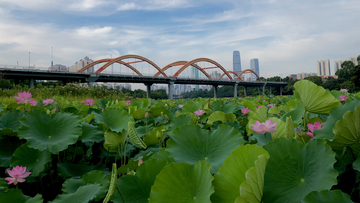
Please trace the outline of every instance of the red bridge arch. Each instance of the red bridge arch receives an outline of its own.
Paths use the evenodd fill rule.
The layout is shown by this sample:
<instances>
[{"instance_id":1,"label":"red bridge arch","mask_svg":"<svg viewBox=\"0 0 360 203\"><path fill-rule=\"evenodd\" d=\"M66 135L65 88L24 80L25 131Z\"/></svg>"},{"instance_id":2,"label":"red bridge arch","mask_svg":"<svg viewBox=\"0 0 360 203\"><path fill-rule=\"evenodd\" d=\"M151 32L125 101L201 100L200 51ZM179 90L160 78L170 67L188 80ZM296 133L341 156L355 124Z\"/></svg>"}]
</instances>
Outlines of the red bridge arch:
<instances>
[{"instance_id":1,"label":"red bridge arch","mask_svg":"<svg viewBox=\"0 0 360 203\"><path fill-rule=\"evenodd\" d=\"M163 70L164 72L168 69L172 67L183 65L187 64L189 62L187 61L178 61L171 63L162 68L162 72ZM190 65L196 68L202 72L208 79L211 79L210 75L207 74L206 71L204 71L201 67L196 64L194 64ZM159 76L160 74L160 72L158 72L153 76Z\"/></svg>"},{"instance_id":2,"label":"red bridge arch","mask_svg":"<svg viewBox=\"0 0 360 203\"><path fill-rule=\"evenodd\" d=\"M217 67L214 68L219 68L227 75L230 80L233 80L229 73L221 65L215 61L207 58L198 58L188 62L181 67L173 76L174 77L178 77L178 75L188 67L190 66L194 66L195 68L194 64L196 65L197 62L208 62L213 64ZM201 68L199 66L198 70L200 68L200 72L201 71L210 79L212 78L203 70L206 68Z\"/></svg>"}]
</instances>

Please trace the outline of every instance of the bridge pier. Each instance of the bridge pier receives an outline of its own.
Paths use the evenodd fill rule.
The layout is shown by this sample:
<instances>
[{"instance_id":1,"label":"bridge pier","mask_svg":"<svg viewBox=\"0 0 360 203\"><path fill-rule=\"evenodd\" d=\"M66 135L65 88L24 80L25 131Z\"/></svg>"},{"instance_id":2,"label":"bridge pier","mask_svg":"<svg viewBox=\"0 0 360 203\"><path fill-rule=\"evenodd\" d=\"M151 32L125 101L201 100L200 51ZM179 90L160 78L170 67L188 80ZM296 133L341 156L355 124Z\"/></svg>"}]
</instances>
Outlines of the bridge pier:
<instances>
[{"instance_id":1,"label":"bridge pier","mask_svg":"<svg viewBox=\"0 0 360 203\"><path fill-rule=\"evenodd\" d=\"M269 86L270 90L270 94L272 94L272 86Z\"/></svg>"},{"instance_id":2,"label":"bridge pier","mask_svg":"<svg viewBox=\"0 0 360 203\"><path fill-rule=\"evenodd\" d=\"M282 96L283 86L281 84L280 89L280 96Z\"/></svg>"},{"instance_id":3,"label":"bridge pier","mask_svg":"<svg viewBox=\"0 0 360 203\"><path fill-rule=\"evenodd\" d=\"M265 82L262 88L262 94L265 95L265 88L266 84Z\"/></svg>"},{"instance_id":4,"label":"bridge pier","mask_svg":"<svg viewBox=\"0 0 360 203\"><path fill-rule=\"evenodd\" d=\"M218 89L218 85L213 85L214 89L214 98L217 98Z\"/></svg>"},{"instance_id":5,"label":"bridge pier","mask_svg":"<svg viewBox=\"0 0 360 203\"><path fill-rule=\"evenodd\" d=\"M244 88L244 96L246 96L247 89L245 85Z\"/></svg>"},{"instance_id":6,"label":"bridge pier","mask_svg":"<svg viewBox=\"0 0 360 203\"><path fill-rule=\"evenodd\" d=\"M174 82L169 82L168 84L168 88L169 92L168 95L168 99L171 99L172 101L173 97L173 86Z\"/></svg>"},{"instance_id":7,"label":"bridge pier","mask_svg":"<svg viewBox=\"0 0 360 203\"><path fill-rule=\"evenodd\" d=\"M151 94L149 93L151 93L151 89L150 89L152 85L152 83L145 83L147 95L147 99L151 98Z\"/></svg>"},{"instance_id":8,"label":"bridge pier","mask_svg":"<svg viewBox=\"0 0 360 203\"><path fill-rule=\"evenodd\" d=\"M29 88L34 88L34 78L30 78L29 81Z\"/></svg>"},{"instance_id":9,"label":"bridge pier","mask_svg":"<svg viewBox=\"0 0 360 203\"><path fill-rule=\"evenodd\" d=\"M233 85L234 89L234 97L237 97L237 89L238 83L236 83Z\"/></svg>"}]
</instances>

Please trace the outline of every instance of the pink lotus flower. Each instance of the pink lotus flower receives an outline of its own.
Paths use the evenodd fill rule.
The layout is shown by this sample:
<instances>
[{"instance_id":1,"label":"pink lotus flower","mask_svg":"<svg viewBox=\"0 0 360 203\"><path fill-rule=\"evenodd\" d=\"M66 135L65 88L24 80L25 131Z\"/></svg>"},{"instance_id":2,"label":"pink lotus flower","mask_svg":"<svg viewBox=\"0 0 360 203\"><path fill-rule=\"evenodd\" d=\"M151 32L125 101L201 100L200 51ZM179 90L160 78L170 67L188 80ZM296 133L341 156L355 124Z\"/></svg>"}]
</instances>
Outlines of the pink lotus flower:
<instances>
[{"instance_id":1,"label":"pink lotus flower","mask_svg":"<svg viewBox=\"0 0 360 203\"><path fill-rule=\"evenodd\" d=\"M48 104L53 104L54 103L54 99L45 99L47 100L43 100L42 102L44 105L45 106L50 105Z\"/></svg>"},{"instance_id":2,"label":"pink lotus flower","mask_svg":"<svg viewBox=\"0 0 360 203\"><path fill-rule=\"evenodd\" d=\"M267 132L275 132L279 129L275 129L275 127L277 124L277 122L275 123L272 122L270 118L263 123L258 122L260 121L256 121L255 124L251 124L253 127L250 128L256 132L256 133L263 134Z\"/></svg>"},{"instance_id":3,"label":"pink lotus flower","mask_svg":"<svg viewBox=\"0 0 360 203\"><path fill-rule=\"evenodd\" d=\"M238 99L241 100L241 98Z\"/></svg>"},{"instance_id":4,"label":"pink lotus flower","mask_svg":"<svg viewBox=\"0 0 360 203\"><path fill-rule=\"evenodd\" d=\"M125 101L128 106L131 102L131 100L127 100Z\"/></svg>"},{"instance_id":5,"label":"pink lotus flower","mask_svg":"<svg viewBox=\"0 0 360 203\"><path fill-rule=\"evenodd\" d=\"M6 177L5 180L7 180L9 185L12 184L17 185L18 182L23 183L21 182L25 182L25 178L29 176L32 173L30 172L26 172L25 174L26 168L27 167L17 166L15 168L14 166L12 170L7 170L7 174L8 173L10 177Z\"/></svg>"},{"instance_id":6,"label":"pink lotus flower","mask_svg":"<svg viewBox=\"0 0 360 203\"><path fill-rule=\"evenodd\" d=\"M94 100L92 99L87 99L83 101L80 102L83 103L87 103L84 105L89 105L90 106L94 105Z\"/></svg>"},{"instance_id":7,"label":"pink lotus flower","mask_svg":"<svg viewBox=\"0 0 360 203\"><path fill-rule=\"evenodd\" d=\"M246 108L242 108L241 111L242 115L246 115L247 113L251 111L247 106Z\"/></svg>"},{"instance_id":8,"label":"pink lotus flower","mask_svg":"<svg viewBox=\"0 0 360 203\"><path fill-rule=\"evenodd\" d=\"M348 89L340 89L340 92L348 92Z\"/></svg>"},{"instance_id":9,"label":"pink lotus flower","mask_svg":"<svg viewBox=\"0 0 360 203\"><path fill-rule=\"evenodd\" d=\"M349 98L345 95L341 95L340 97L339 95L339 97L341 101L345 101Z\"/></svg>"},{"instance_id":10,"label":"pink lotus flower","mask_svg":"<svg viewBox=\"0 0 360 203\"><path fill-rule=\"evenodd\" d=\"M140 159L139 157L138 166L140 166L143 162L141 158Z\"/></svg>"},{"instance_id":11,"label":"pink lotus flower","mask_svg":"<svg viewBox=\"0 0 360 203\"><path fill-rule=\"evenodd\" d=\"M145 114L145 118L148 118L149 116L149 114L148 110Z\"/></svg>"},{"instance_id":12,"label":"pink lotus flower","mask_svg":"<svg viewBox=\"0 0 360 203\"><path fill-rule=\"evenodd\" d=\"M261 107L261 105L257 107L255 108L257 109Z\"/></svg>"},{"instance_id":13,"label":"pink lotus flower","mask_svg":"<svg viewBox=\"0 0 360 203\"><path fill-rule=\"evenodd\" d=\"M178 108L182 109L184 105L178 105Z\"/></svg>"},{"instance_id":14,"label":"pink lotus flower","mask_svg":"<svg viewBox=\"0 0 360 203\"><path fill-rule=\"evenodd\" d=\"M325 122L321 124L319 122L315 122L314 125L309 123L307 124L309 129L309 132L305 133L312 138L310 138L310 139L314 138L313 131L316 129L321 129L322 124L326 123Z\"/></svg>"},{"instance_id":15,"label":"pink lotus flower","mask_svg":"<svg viewBox=\"0 0 360 203\"><path fill-rule=\"evenodd\" d=\"M28 100L28 101L32 106L36 106L38 102L34 100Z\"/></svg>"},{"instance_id":16,"label":"pink lotus flower","mask_svg":"<svg viewBox=\"0 0 360 203\"><path fill-rule=\"evenodd\" d=\"M195 111L194 114L197 116L202 116L204 114L204 110L200 109L202 110Z\"/></svg>"},{"instance_id":17,"label":"pink lotus flower","mask_svg":"<svg viewBox=\"0 0 360 203\"><path fill-rule=\"evenodd\" d=\"M225 101L226 104L228 101Z\"/></svg>"},{"instance_id":18,"label":"pink lotus flower","mask_svg":"<svg viewBox=\"0 0 360 203\"><path fill-rule=\"evenodd\" d=\"M263 102L266 102L266 100L263 100Z\"/></svg>"},{"instance_id":19,"label":"pink lotus flower","mask_svg":"<svg viewBox=\"0 0 360 203\"><path fill-rule=\"evenodd\" d=\"M29 100L32 96L32 94L28 92L27 92L23 91L25 92L20 92L18 93L18 97L16 96L13 97L17 100L17 104L25 103L23 104L25 104L29 102Z\"/></svg>"},{"instance_id":20,"label":"pink lotus flower","mask_svg":"<svg viewBox=\"0 0 360 203\"><path fill-rule=\"evenodd\" d=\"M271 107L276 106L273 104L269 104L266 106Z\"/></svg>"}]
</instances>

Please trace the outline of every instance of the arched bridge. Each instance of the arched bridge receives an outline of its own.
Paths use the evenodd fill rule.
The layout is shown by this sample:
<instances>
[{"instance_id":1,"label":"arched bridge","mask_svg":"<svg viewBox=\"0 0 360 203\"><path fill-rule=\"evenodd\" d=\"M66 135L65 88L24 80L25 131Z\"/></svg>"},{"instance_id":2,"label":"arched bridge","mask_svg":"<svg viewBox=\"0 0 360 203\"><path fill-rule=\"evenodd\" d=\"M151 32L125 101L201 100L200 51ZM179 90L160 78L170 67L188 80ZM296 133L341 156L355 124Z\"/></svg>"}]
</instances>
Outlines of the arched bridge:
<instances>
[{"instance_id":1,"label":"arched bridge","mask_svg":"<svg viewBox=\"0 0 360 203\"><path fill-rule=\"evenodd\" d=\"M178 68L174 75L170 76L171 77L176 78L186 69L190 67L194 67L207 78L211 80L216 79L220 80L225 76L230 80L241 80L241 75L245 73L253 73L257 77L259 81L261 81L260 77L253 70L249 69L244 70L240 73L236 73L232 71L228 71L222 66L214 60L207 58L199 58L189 61L177 61L169 64L162 68L161 68L150 60L144 57L137 55L126 55L111 59L101 59L93 62L85 66L76 72L80 73L97 64L105 63L94 73L100 73L114 63L118 63L128 68L140 76L144 76L141 72L131 65L129 64L144 62L150 65L158 71L153 75L156 77L162 76L165 77L169 77L165 72L167 69L179 67ZM205 70L207 69L219 69L223 74L218 78L212 78ZM206 62L211 64L213 66L201 68L198 64L199 62ZM128 62L124 61L127 59L134 59L137 61ZM237 77L232 79L231 73L235 74Z\"/></svg>"}]
</instances>

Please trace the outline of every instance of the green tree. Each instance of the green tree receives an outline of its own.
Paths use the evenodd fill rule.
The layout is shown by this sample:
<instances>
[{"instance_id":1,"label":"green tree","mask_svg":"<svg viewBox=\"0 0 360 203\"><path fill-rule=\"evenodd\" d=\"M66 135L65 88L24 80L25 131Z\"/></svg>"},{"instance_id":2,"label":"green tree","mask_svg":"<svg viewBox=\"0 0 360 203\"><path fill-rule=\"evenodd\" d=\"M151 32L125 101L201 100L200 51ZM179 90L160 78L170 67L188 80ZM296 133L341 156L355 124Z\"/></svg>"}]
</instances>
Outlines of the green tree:
<instances>
[{"instance_id":1,"label":"green tree","mask_svg":"<svg viewBox=\"0 0 360 203\"><path fill-rule=\"evenodd\" d=\"M309 76L311 77L306 77L305 80L308 80L314 83L319 86L321 86L323 83L322 78L318 76Z\"/></svg>"}]
</instances>

